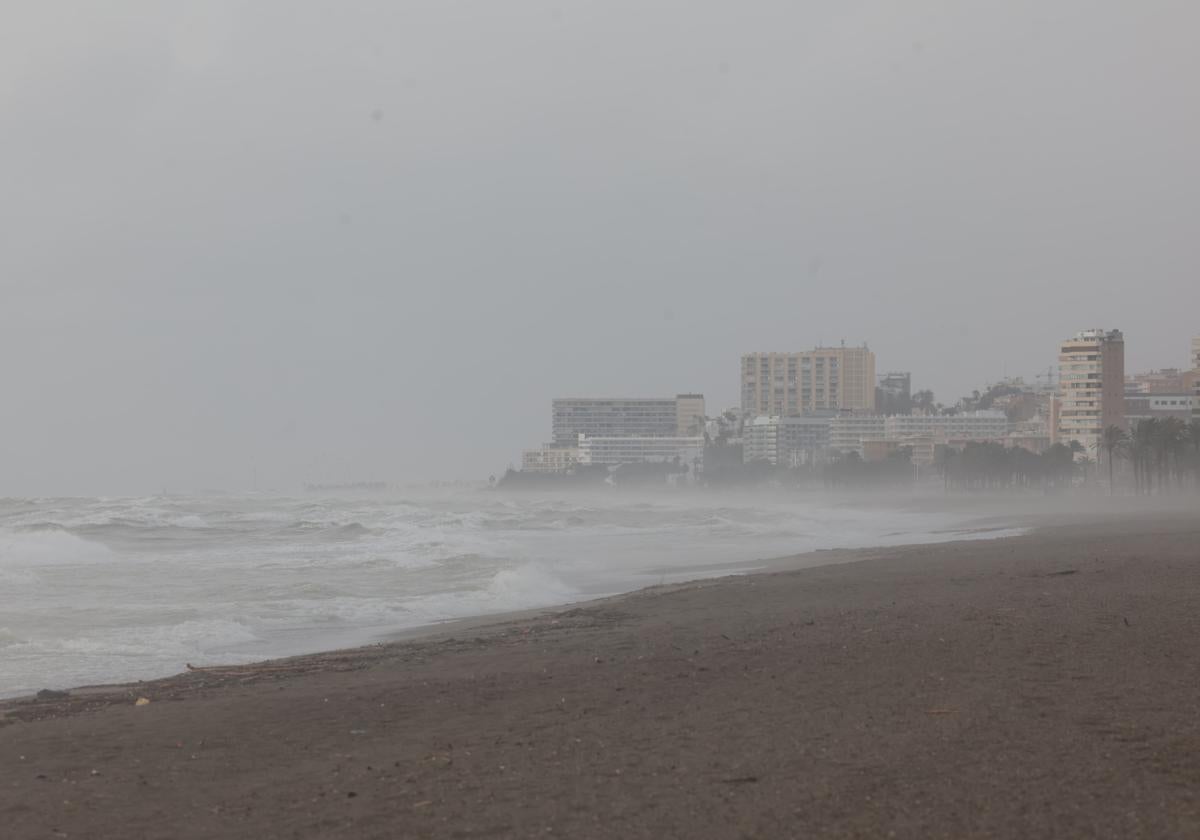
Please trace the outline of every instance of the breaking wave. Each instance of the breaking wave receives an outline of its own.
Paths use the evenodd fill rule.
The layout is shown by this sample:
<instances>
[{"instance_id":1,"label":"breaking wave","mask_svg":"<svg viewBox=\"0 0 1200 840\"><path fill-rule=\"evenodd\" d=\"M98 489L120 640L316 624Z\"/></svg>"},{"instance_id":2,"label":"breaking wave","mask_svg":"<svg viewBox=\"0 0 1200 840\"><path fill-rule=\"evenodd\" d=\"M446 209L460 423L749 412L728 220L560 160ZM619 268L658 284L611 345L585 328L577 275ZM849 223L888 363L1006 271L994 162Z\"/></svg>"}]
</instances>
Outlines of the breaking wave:
<instances>
[{"instance_id":1,"label":"breaking wave","mask_svg":"<svg viewBox=\"0 0 1200 840\"><path fill-rule=\"evenodd\" d=\"M648 501L599 494L562 499L517 498L481 491L431 493L428 498L371 496L349 499L242 496L57 499L0 499L0 592L19 592L5 607L0 635L0 695L93 682L151 678L179 671L187 663L246 661L372 641L391 631L457 618L556 605L675 579L730 572L736 563L814 549L956 538L959 521L947 515L871 512L756 499L737 504L693 497Z\"/></svg>"}]
</instances>

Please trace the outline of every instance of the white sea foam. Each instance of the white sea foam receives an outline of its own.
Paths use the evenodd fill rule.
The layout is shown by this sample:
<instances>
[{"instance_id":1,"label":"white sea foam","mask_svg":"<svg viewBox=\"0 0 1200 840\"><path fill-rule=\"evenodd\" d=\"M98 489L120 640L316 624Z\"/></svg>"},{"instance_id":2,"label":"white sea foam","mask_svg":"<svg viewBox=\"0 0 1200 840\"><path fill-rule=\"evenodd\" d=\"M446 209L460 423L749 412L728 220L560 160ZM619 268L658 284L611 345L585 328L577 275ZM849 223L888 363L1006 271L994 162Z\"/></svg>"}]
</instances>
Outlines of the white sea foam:
<instances>
[{"instance_id":1,"label":"white sea foam","mask_svg":"<svg viewBox=\"0 0 1200 840\"><path fill-rule=\"evenodd\" d=\"M15 531L4 529L0 531L0 568L36 568L51 565L78 565L110 562L113 557L112 551L104 545L58 530Z\"/></svg>"},{"instance_id":2,"label":"white sea foam","mask_svg":"<svg viewBox=\"0 0 1200 840\"><path fill-rule=\"evenodd\" d=\"M814 549L956 538L961 521L951 516L858 510L762 499L731 504L699 496L631 502L624 494L548 499L469 492L432 494L427 499L242 497L106 499L3 499L0 508L0 695L100 681L143 679L180 671L185 664L242 661L370 641L385 632L455 618L566 603L655 583L730 570L733 563Z\"/></svg>"}]
</instances>

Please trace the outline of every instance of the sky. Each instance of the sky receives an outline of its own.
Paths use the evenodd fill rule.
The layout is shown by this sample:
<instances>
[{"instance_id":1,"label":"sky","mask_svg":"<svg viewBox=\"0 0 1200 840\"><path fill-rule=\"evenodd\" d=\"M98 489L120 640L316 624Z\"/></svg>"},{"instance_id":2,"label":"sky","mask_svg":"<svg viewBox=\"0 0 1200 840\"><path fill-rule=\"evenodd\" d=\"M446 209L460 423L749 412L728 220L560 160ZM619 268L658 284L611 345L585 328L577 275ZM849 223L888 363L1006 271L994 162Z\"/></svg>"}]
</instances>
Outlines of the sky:
<instances>
[{"instance_id":1,"label":"sky","mask_svg":"<svg viewBox=\"0 0 1200 840\"><path fill-rule=\"evenodd\" d=\"M711 414L737 403L741 353L869 342L880 370L907 370L945 403L1003 376L1046 373L1060 339L1092 326L1125 331L1128 369L1186 365L1191 335L1200 334L1200 113L1195 106L1200 6L1190 2L1103 0L714 2L702 0L310 2L306 0L45 2L10 5L0 35L0 495L144 494L252 487L295 490L304 482L483 478L519 461L520 450L548 440L553 396L706 394Z\"/></svg>"}]
</instances>

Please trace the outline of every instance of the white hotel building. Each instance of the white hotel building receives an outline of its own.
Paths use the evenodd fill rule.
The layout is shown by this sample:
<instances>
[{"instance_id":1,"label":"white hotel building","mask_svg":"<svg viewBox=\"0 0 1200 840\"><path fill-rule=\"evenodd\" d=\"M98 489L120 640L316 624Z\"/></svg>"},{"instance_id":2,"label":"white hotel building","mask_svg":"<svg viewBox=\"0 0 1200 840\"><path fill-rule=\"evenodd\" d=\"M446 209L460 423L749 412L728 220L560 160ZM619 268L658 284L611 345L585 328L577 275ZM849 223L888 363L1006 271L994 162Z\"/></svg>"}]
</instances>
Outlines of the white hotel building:
<instances>
[{"instance_id":1,"label":"white hotel building","mask_svg":"<svg viewBox=\"0 0 1200 840\"><path fill-rule=\"evenodd\" d=\"M972 441L1002 441L1008 433L1008 418L1002 411L976 411L949 415L847 415L834 418L830 432L830 448L843 453L855 452L862 456L864 441L910 441L927 438L936 444Z\"/></svg>"},{"instance_id":2,"label":"white hotel building","mask_svg":"<svg viewBox=\"0 0 1200 840\"><path fill-rule=\"evenodd\" d=\"M677 462L696 472L703 470L705 441L703 437L619 436L590 436L579 434L578 439L578 463L582 465L597 465L614 466L631 463L670 463Z\"/></svg>"},{"instance_id":3,"label":"white hotel building","mask_svg":"<svg viewBox=\"0 0 1200 840\"><path fill-rule=\"evenodd\" d=\"M998 440L1004 438L1008 431L1008 420L1006 415L999 411L977 411L948 415L897 415L886 417L885 437L890 439L912 436L929 436L940 442L960 440Z\"/></svg>"}]
</instances>

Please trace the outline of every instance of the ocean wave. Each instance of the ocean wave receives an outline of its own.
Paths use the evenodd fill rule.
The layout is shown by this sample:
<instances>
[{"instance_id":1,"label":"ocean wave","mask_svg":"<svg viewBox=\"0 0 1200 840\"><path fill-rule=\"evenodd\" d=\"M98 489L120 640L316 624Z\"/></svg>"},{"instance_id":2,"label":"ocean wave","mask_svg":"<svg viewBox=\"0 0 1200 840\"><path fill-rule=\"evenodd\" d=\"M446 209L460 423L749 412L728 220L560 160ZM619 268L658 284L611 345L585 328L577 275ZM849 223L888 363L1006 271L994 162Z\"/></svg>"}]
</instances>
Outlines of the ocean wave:
<instances>
[{"instance_id":1,"label":"ocean wave","mask_svg":"<svg viewBox=\"0 0 1200 840\"><path fill-rule=\"evenodd\" d=\"M52 565L84 565L111 562L114 557L113 552L102 544L87 540L62 530L12 531L0 531L0 568L33 568Z\"/></svg>"},{"instance_id":2,"label":"ocean wave","mask_svg":"<svg viewBox=\"0 0 1200 840\"><path fill-rule=\"evenodd\" d=\"M49 521L38 521L25 524L19 524L11 526L11 530L19 532L27 532L31 533L64 531L67 529L61 523Z\"/></svg>"},{"instance_id":3,"label":"ocean wave","mask_svg":"<svg viewBox=\"0 0 1200 840\"><path fill-rule=\"evenodd\" d=\"M888 514L793 502L705 503L703 499L630 503L621 498L527 499L468 493L394 502L382 498L324 501L261 495L181 498L12 500L0 502L0 595L12 591L14 608L0 617L0 694L15 686L139 678L177 671L185 661L234 660L249 653L259 657L372 640L379 632L464 617L548 606L635 588L673 573L695 575L701 566L831 547L936 539L927 535L960 525L962 517Z\"/></svg>"}]
</instances>

